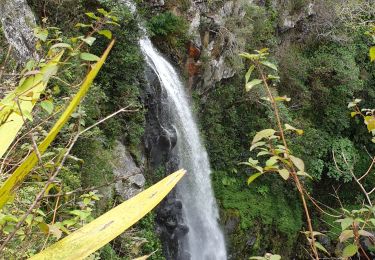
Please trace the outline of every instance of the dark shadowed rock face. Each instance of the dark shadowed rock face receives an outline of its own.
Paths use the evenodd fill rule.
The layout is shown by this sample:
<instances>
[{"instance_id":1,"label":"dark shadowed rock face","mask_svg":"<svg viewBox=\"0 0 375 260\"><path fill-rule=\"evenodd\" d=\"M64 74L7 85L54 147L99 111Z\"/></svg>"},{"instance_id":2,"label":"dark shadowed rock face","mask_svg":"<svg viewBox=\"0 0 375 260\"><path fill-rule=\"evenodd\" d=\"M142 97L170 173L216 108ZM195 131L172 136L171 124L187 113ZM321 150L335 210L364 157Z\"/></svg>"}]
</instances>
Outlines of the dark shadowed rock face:
<instances>
[{"instance_id":1,"label":"dark shadowed rock face","mask_svg":"<svg viewBox=\"0 0 375 260\"><path fill-rule=\"evenodd\" d=\"M149 83L143 95L144 103L147 110L146 120L145 143L145 150L148 161L148 167L150 172L155 172L160 166L164 166L167 173L173 172L178 169L179 160L174 149L177 141L177 134L175 129L171 122L171 116L166 94L160 85L158 77L151 68L146 68L146 77ZM183 224L182 217L182 203L176 199L175 191L172 191L161 203L157 209L156 215L157 231L163 244L164 253L167 259L179 260L190 259L189 255L182 248L181 239L188 232L188 228Z\"/></svg>"},{"instance_id":2,"label":"dark shadowed rock face","mask_svg":"<svg viewBox=\"0 0 375 260\"><path fill-rule=\"evenodd\" d=\"M35 18L29 6L27 5L26 0L2 0L0 3L0 18L2 26L3 31L9 43L12 47L20 61L22 63L33 57L33 58L37 58L37 55L35 51L35 42L36 40L33 33L33 29L36 25Z\"/></svg>"}]
</instances>

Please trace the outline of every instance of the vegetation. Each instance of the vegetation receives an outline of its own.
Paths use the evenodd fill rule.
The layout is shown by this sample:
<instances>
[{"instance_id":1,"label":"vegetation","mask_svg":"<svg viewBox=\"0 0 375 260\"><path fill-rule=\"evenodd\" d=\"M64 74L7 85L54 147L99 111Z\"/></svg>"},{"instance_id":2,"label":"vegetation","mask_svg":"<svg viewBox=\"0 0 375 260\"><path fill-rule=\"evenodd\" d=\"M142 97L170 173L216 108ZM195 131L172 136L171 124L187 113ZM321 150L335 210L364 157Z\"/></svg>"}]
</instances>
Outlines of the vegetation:
<instances>
[{"instance_id":1,"label":"vegetation","mask_svg":"<svg viewBox=\"0 0 375 260\"><path fill-rule=\"evenodd\" d=\"M113 149L119 139L124 143L139 168L145 168L147 182L151 185L162 179L171 165L161 165L157 171L150 171L146 152L145 131L147 107L144 97L148 95L144 76L145 64L138 42L142 34L137 19L144 19L147 32L156 46L185 70L195 71L188 75L195 107L213 171L212 179L230 255L234 259L298 259L343 257L373 258L374 206L374 167L375 47L375 5L370 1L318 1L297 0L280 2L266 1L256 4L245 1L204 1L198 4L190 1L136 1L139 12L138 18L125 7L112 0L78 1L27 0L36 15L38 27L34 29L40 59L30 60L23 65L16 59L0 30L0 106L0 206L0 247L5 258L26 258L34 255L77 230L120 203L112 184L117 182L112 169ZM133 227L89 257L95 259L128 259L151 254L150 259L165 259L154 221L155 214L149 214ZM63 112L80 90L85 79L108 45L108 38L115 38L116 42L85 98L69 116ZM189 29L189 24L199 11L199 26ZM62 115L66 124L59 124L59 131L50 131ZM17 130L9 131L6 125L17 124ZM228 67L236 73L229 78ZM206 87L203 82L213 82L217 82Z\"/></svg>"}]
</instances>

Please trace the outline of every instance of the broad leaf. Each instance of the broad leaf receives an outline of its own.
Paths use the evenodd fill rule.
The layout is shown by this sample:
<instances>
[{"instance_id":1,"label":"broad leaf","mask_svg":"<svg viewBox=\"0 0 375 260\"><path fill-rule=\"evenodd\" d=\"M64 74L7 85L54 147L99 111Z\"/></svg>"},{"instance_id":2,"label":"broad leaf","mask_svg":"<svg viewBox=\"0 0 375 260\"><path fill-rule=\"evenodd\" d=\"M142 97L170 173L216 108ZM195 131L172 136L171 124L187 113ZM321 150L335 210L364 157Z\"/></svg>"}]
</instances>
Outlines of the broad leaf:
<instances>
[{"instance_id":1,"label":"broad leaf","mask_svg":"<svg viewBox=\"0 0 375 260\"><path fill-rule=\"evenodd\" d=\"M48 114L52 114L54 107L54 105L52 101L48 100L45 100L40 103L40 104L42 108L46 111L47 111Z\"/></svg>"},{"instance_id":2,"label":"broad leaf","mask_svg":"<svg viewBox=\"0 0 375 260\"><path fill-rule=\"evenodd\" d=\"M90 53L84 53L86 52L82 53L81 52L80 57L81 59L87 61L99 61L99 57L95 55Z\"/></svg>"},{"instance_id":3,"label":"broad leaf","mask_svg":"<svg viewBox=\"0 0 375 260\"><path fill-rule=\"evenodd\" d=\"M262 64L276 71L278 70L275 64L272 63L268 61L261 61L261 65Z\"/></svg>"},{"instance_id":4,"label":"broad leaf","mask_svg":"<svg viewBox=\"0 0 375 260\"><path fill-rule=\"evenodd\" d=\"M251 65L249 69L245 75L246 82L247 84L249 80L253 71L254 71L255 67L254 65Z\"/></svg>"},{"instance_id":5,"label":"broad leaf","mask_svg":"<svg viewBox=\"0 0 375 260\"><path fill-rule=\"evenodd\" d=\"M255 179L262 175L262 173L258 172L260 173L256 173L249 177L247 183L248 185L252 183Z\"/></svg>"},{"instance_id":6,"label":"broad leaf","mask_svg":"<svg viewBox=\"0 0 375 260\"><path fill-rule=\"evenodd\" d=\"M367 237L374 237L374 234L371 233L365 230L359 230L358 233L359 235Z\"/></svg>"},{"instance_id":7,"label":"broad leaf","mask_svg":"<svg viewBox=\"0 0 375 260\"><path fill-rule=\"evenodd\" d=\"M357 245L351 244L350 244L344 248L342 256L345 257L351 257L355 255L358 251L358 249Z\"/></svg>"},{"instance_id":8,"label":"broad leaf","mask_svg":"<svg viewBox=\"0 0 375 260\"><path fill-rule=\"evenodd\" d=\"M303 160L297 157L290 155L289 156L290 158L293 163L297 168L299 171L304 172L305 170L305 166Z\"/></svg>"},{"instance_id":9,"label":"broad leaf","mask_svg":"<svg viewBox=\"0 0 375 260\"><path fill-rule=\"evenodd\" d=\"M51 71L57 72L58 64L64 52L61 52L45 65L40 71L40 73L27 77L23 77L18 87L1 100L0 105L0 134L1 138L0 147L0 159L2 157L13 141L24 123L24 121L20 113L17 113L19 107L20 107L24 116L32 120L31 112L35 104L35 100L39 99L40 95L45 89L48 80L44 80L46 74L50 75Z\"/></svg>"},{"instance_id":10,"label":"broad leaf","mask_svg":"<svg viewBox=\"0 0 375 260\"><path fill-rule=\"evenodd\" d=\"M370 48L369 54L371 62L373 62L375 59L375 46L374 46Z\"/></svg>"},{"instance_id":11,"label":"broad leaf","mask_svg":"<svg viewBox=\"0 0 375 260\"><path fill-rule=\"evenodd\" d=\"M117 206L86 225L57 242L38 254L30 258L31 260L54 259L66 260L71 259L82 259L99 249L121 234L152 210L166 196L185 174L185 170L180 170L165 178L141 193Z\"/></svg>"},{"instance_id":12,"label":"broad leaf","mask_svg":"<svg viewBox=\"0 0 375 260\"><path fill-rule=\"evenodd\" d=\"M247 83L245 89L247 90L245 91L250 91L253 87L262 83L262 80L258 79L253 79L253 80Z\"/></svg>"},{"instance_id":13,"label":"broad leaf","mask_svg":"<svg viewBox=\"0 0 375 260\"><path fill-rule=\"evenodd\" d=\"M349 217L347 218L341 219L336 221L336 222L340 222L341 223L341 227L343 231L344 230L351 226L353 224L354 220L354 219Z\"/></svg>"},{"instance_id":14,"label":"broad leaf","mask_svg":"<svg viewBox=\"0 0 375 260\"><path fill-rule=\"evenodd\" d=\"M92 45L96 39L97 38L93 37L89 36L90 37L82 38L81 40L88 44L89 46L93 46Z\"/></svg>"},{"instance_id":15,"label":"broad leaf","mask_svg":"<svg viewBox=\"0 0 375 260\"><path fill-rule=\"evenodd\" d=\"M273 129L265 129L257 133L253 139L252 144L253 144L265 138L268 138L274 135L276 131Z\"/></svg>"},{"instance_id":16,"label":"broad leaf","mask_svg":"<svg viewBox=\"0 0 375 260\"><path fill-rule=\"evenodd\" d=\"M320 242L315 241L314 243L317 248L327 254L330 255L329 253L324 246L319 243Z\"/></svg>"},{"instance_id":17,"label":"broad leaf","mask_svg":"<svg viewBox=\"0 0 375 260\"><path fill-rule=\"evenodd\" d=\"M353 230L345 230L340 234L339 239L341 243L344 242L350 238L354 237L354 233Z\"/></svg>"},{"instance_id":18,"label":"broad leaf","mask_svg":"<svg viewBox=\"0 0 375 260\"><path fill-rule=\"evenodd\" d=\"M98 33L99 34L104 36L109 39L112 39L112 32L109 30L99 30Z\"/></svg>"},{"instance_id":19,"label":"broad leaf","mask_svg":"<svg viewBox=\"0 0 375 260\"><path fill-rule=\"evenodd\" d=\"M289 171L286 169L280 169L282 170L278 170L278 171L280 175L284 180L288 180L290 175Z\"/></svg>"},{"instance_id":20,"label":"broad leaf","mask_svg":"<svg viewBox=\"0 0 375 260\"><path fill-rule=\"evenodd\" d=\"M267 142L256 142L258 143L254 143L250 148L250 152L251 151L258 147L264 146L266 143Z\"/></svg>"},{"instance_id":21,"label":"broad leaf","mask_svg":"<svg viewBox=\"0 0 375 260\"><path fill-rule=\"evenodd\" d=\"M40 154L43 154L65 124L68 120L82 99L84 97L107 57L114 44L114 41L112 41L107 48L100 59L92 68L86 77L82 84L80 89L58 120L50 131L46 137L38 147ZM13 173L5 182L0 189L0 210L4 205L13 195L18 186L23 182L25 178L36 164L38 161L37 155L33 152L32 152Z\"/></svg>"}]
</instances>

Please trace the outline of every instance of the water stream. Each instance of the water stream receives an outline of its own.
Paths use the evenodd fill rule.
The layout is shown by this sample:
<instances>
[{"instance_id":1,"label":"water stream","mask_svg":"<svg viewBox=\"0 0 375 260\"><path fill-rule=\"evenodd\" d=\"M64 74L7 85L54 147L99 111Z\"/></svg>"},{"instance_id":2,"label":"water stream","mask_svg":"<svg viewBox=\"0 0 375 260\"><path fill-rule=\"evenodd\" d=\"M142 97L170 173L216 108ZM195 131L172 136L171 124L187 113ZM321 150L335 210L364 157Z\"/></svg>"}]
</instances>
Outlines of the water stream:
<instances>
[{"instance_id":1,"label":"water stream","mask_svg":"<svg viewBox=\"0 0 375 260\"><path fill-rule=\"evenodd\" d=\"M140 40L140 46L148 64L154 71L158 77L161 85L167 93L168 97L168 104L171 108L172 122L177 131L178 137L177 145L179 160L179 167L187 170L187 175L177 187L177 197L183 203L182 212L184 223L190 228L183 243L184 250L189 252L192 260L223 260L227 259L224 237L218 223L219 216L210 178L211 171L207 153L200 139L199 131L196 123L183 85L176 70L157 50L147 36L143 36ZM130 4L131 11L135 13L135 6Z\"/></svg>"}]
</instances>

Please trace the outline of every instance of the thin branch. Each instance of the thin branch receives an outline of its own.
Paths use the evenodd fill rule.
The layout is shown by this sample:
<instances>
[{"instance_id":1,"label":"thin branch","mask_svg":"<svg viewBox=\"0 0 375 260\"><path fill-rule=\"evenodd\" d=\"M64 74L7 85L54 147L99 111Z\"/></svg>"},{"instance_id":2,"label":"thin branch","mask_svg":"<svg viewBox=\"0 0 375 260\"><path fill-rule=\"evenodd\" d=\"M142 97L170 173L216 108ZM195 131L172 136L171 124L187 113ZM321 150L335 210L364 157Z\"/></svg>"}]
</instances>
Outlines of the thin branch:
<instances>
[{"instance_id":1,"label":"thin branch","mask_svg":"<svg viewBox=\"0 0 375 260\"><path fill-rule=\"evenodd\" d=\"M62 169L64 164L70 153L74 145L82 134L119 113L127 111L126 108L123 108L97 122L91 126L78 133L72 138L64 155L60 163L54 173L53 173L45 184L43 188L37 195L33 202L29 208L16 225L13 231L6 238L3 242L0 247L0 253L4 249L6 245L14 236L24 223L26 219L32 212L43 198L45 192L51 183L53 183L55 179ZM130 110L128 111L132 112L135 110Z\"/></svg>"}]
</instances>

